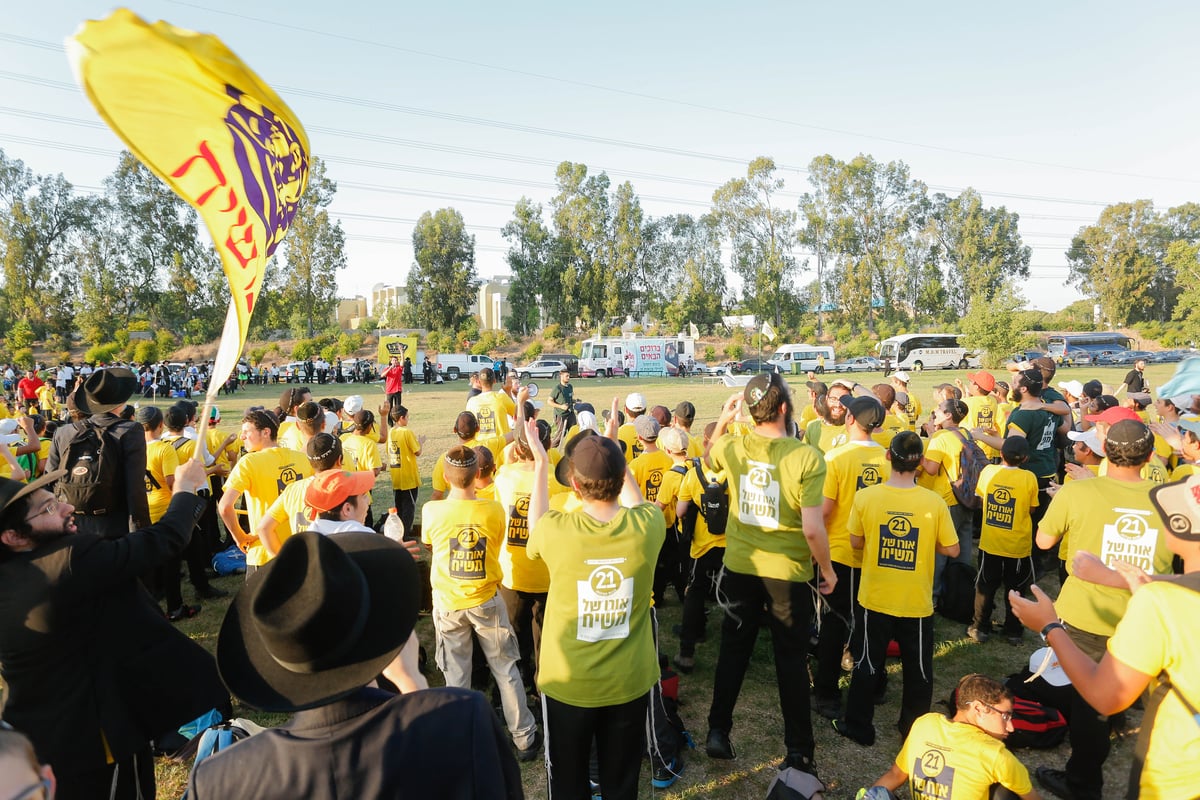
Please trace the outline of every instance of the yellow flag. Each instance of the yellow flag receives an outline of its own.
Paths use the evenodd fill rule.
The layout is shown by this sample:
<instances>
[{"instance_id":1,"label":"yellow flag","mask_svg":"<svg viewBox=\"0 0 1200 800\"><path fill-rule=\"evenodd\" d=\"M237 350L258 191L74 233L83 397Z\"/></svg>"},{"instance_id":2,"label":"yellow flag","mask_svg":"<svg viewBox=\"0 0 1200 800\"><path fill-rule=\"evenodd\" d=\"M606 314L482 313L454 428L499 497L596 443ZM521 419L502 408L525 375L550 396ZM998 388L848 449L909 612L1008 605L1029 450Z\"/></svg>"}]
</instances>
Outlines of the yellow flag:
<instances>
[{"instance_id":1,"label":"yellow flag","mask_svg":"<svg viewBox=\"0 0 1200 800\"><path fill-rule=\"evenodd\" d=\"M119 9L103 20L86 22L66 44L77 79L99 113L135 156L199 212L219 253L232 294L230 310L214 377L221 382L229 374L243 345L261 286L266 261L285 236L307 183L310 151L307 135L291 111L271 89L215 36L179 29L163 21L149 24L127 9Z\"/></svg>"}]
</instances>

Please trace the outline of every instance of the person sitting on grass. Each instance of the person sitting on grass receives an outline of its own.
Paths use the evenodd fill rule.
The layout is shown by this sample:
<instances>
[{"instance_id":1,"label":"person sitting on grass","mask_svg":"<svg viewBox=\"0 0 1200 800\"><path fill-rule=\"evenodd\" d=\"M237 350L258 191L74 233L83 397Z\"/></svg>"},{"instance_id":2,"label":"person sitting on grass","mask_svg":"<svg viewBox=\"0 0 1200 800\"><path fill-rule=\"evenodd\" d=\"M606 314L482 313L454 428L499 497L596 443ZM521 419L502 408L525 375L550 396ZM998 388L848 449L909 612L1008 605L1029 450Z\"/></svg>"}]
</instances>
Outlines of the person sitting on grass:
<instances>
[{"instance_id":1,"label":"person sitting on grass","mask_svg":"<svg viewBox=\"0 0 1200 800\"><path fill-rule=\"evenodd\" d=\"M926 714L917 719L890 769L871 788L859 790L858 800L890 800L892 791L907 784L912 798L951 798L955 800L1037 800L1040 796L1032 786L1028 771L1004 745L1004 741L1012 731L1013 695L997 681L979 674L971 674L960 679L953 695L954 713L952 717L936 712Z\"/></svg>"}]
</instances>

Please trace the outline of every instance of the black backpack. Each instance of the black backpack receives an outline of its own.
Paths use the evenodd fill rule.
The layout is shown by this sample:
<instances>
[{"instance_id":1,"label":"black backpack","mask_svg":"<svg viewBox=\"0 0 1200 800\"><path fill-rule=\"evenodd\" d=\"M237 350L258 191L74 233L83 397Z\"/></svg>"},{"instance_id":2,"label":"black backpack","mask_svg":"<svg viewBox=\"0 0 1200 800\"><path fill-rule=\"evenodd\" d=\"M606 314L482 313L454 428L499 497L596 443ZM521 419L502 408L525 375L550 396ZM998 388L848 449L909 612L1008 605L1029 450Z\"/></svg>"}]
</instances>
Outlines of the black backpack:
<instances>
[{"instance_id":1,"label":"black backpack","mask_svg":"<svg viewBox=\"0 0 1200 800\"><path fill-rule=\"evenodd\" d=\"M950 620L969 625L974 619L974 610L976 571L964 562L953 560L948 560L941 574L942 588L937 604L938 613Z\"/></svg>"},{"instance_id":2,"label":"black backpack","mask_svg":"<svg viewBox=\"0 0 1200 800\"><path fill-rule=\"evenodd\" d=\"M726 531L729 509L728 482L718 482L707 477L701 466L700 458L693 458L694 467L703 487L703 496L699 508L700 515L704 518L709 532L714 535L723 535Z\"/></svg>"},{"instance_id":3,"label":"black backpack","mask_svg":"<svg viewBox=\"0 0 1200 800\"><path fill-rule=\"evenodd\" d=\"M981 508L981 499L975 494L980 475L984 468L990 465L990 460L975 441L968 435L964 435L958 430L954 431L962 441L963 446L959 458L960 479L952 483L952 490L959 504L968 509L976 510Z\"/></svg>"},{"instance_id":4,"label":"black backpack","mask_svg":"<svg viewBox=\"0 0 1200 800\"><path fill-rule=\"evenodd\" d=\"M74 423L74 431L61 462L67 473L57 483L55 494L61 500L70 504L79 512L90 514L104 514L124 495L118 490L121 468L120 462L121 448L119 443L109 431L96 425L88 419Z\"/></svg>"}]
</instances>

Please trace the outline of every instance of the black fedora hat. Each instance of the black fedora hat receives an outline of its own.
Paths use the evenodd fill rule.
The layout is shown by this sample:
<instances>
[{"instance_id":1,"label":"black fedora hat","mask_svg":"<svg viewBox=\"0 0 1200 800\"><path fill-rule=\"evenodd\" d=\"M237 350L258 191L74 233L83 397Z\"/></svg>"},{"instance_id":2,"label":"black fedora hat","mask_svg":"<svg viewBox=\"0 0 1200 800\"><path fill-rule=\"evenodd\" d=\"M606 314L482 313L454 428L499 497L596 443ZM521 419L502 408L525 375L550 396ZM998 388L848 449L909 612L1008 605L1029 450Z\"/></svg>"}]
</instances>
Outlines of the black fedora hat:
<instances>
[{"instance_id":1,"label":"black fedora hat","mask_svg":"<svg viewBox=\"0 0 1200 800\"><path fill-rule=\"evenodd\" d=\"M76 409L85 414L103 413L114 410L127 402L138 387L138 380L135 374L127 368L113 367L94 371L74 391L71 398Z\"/></svg>"},{"instance_id":2,"label":"black fedora hat","mask_svg":"<svg viewBox=\"0 0 1200 800\"><path fill-rule=\"evenodd\" d=\"M43 488L53 491L53 485L68 473L64 468L56 471L46 473L41 477L28 483L0 477L0 516L17 500L32 493L37 490Z\"/></svg>"},{"instance_id":3,"label":"black fedora hat","mask_svg":"<svg viewBox=\"0 0 1200 800\"><path fill-rule=\"evenodd\" d=\"M252 575L228 608L218 639L216 653L219 673L231 693L249 705L265 711L292 712L327 704L360 689L380 674L408 640L416 621L419 604L419 583L415 561L402 545L374 533L345 533L326 536L310 531L290 536L275 559Z\"/></svg>"}]
</instances>

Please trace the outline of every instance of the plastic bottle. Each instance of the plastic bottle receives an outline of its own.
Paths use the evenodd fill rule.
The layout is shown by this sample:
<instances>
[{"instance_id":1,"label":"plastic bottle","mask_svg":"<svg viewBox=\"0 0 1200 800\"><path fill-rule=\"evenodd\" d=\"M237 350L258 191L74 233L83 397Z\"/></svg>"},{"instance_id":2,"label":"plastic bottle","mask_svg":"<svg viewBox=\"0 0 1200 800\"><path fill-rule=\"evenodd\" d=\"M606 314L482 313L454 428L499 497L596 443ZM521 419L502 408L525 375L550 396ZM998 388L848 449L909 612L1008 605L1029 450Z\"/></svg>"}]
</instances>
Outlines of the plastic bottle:
<instances>
[{"instance_id":1,"label":"plastic bottle","mask_svg":"<svg viewBox=\"0 0 1200 800\"><path fill-rule=\"evenodd\" d=\"M389 508L389 513L383 527L383 532L386 537L396 542L403 543L405 530L403 521L399 518L396 507Z\"/></svg>"}]
</instances>

